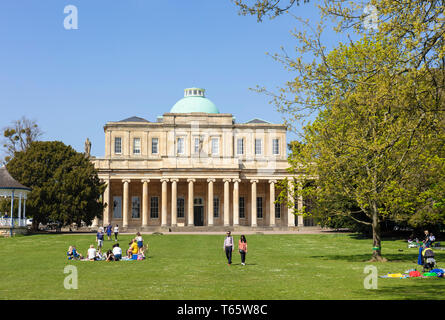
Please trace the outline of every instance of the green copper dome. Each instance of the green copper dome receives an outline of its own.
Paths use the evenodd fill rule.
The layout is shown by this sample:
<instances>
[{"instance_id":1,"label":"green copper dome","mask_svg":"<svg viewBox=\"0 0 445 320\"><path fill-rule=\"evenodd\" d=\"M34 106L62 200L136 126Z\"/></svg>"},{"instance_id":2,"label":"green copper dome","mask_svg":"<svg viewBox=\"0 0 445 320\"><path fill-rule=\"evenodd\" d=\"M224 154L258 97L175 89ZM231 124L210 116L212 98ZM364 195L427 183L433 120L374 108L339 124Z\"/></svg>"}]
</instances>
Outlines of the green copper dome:
<instances>
[{"instance_id":1,"label":"green copper dome","mask_svg":"<svg viewBox=\"0 0 445 320\"><path fill-rule=\"evenodd\" d=\"M213 102L206 98L204 94L205 90L201 88L188 88L184 90L184 97L175 104L170 111L170 113L191 113L195 112L208 113L218 114L219 110L218 109Z\"/></svg>"}]
</instances>

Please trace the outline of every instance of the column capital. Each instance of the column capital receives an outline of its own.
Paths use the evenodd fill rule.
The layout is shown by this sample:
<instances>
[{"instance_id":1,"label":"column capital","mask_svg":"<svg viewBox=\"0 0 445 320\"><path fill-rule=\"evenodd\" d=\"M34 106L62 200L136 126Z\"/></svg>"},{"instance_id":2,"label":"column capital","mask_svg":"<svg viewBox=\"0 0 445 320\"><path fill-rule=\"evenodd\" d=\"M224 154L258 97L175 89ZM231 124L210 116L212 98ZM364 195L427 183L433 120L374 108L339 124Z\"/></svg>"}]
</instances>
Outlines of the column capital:
<instances>
[{"instance_id":1,"label":"column capital","mask_svg":"<svg viewBox=\"0 0 445 320\"><path fill-rule=\"evenodd\" d=\"M213 182L212 183L216 181L216 179L214 178L209 178L208 177L207 182L211 183L209 182Z\"/></svg>"},{"instance_id":2,"label":"column capital","mask_svg":"<svg viewBox=\"0 0 445 320\"><path fill-rule=\"evenodd\" d=\"M180 180L177 178L173 178L169 180L172 182L177 182Z\"/></svg>"},{"instance_id":3,"label":"column capital","mask_svg":"<svg viewBox=\"0 0 445 320\"><path fill-rule=\"evenodd\" d=\"M131 181L131 179L124 178L126 179L122 179L122 183L127 183L125 182L130 183Z\"/></svg>"},{"instance_id":4,"label":"column capital","mask_svg":"<svg viewBox=\"0 0 445 320\"><path fill-rule=\"evenodd\" d=\"M150 181L150 179L141 179L141 183L149 183Z\"/></svg>"},{"instance_id":5,"label":"column capital","mask_svg":"<svg viewBox=\"0 0 445 320\"><path fill-rule=\"evenodd\" d=\"M257 183L260 181L257 179L252 179L251 178L250 183Z\"/></svg>"},{"instance_id":6,"label":"column capital","mask_svg":"<svg viewBox=\"0 0 445 320\"><path fill-rule=\"evenodd\" d=\"M277 180L271 179L273 180L269 180L268 183L270 184L274 183L275 185L277 182Z\"/></svg>"},{"instance_id":7,"label":"column capital","mask_svg":"<svg viewBox=\"0 0 445 320\"><path fill-rule=\"evenodd\" d=\"M240 183L241 181L242 180L238 178L234 178L233 181L235 183Z\"/></svg>"},{"instance_id":8,"label":"column capital","mask_svg":"<svg viewBox=\"0 0 445 320\"><path fill-rule=\"evenodd\" d=\"M162 182L169 182L169 179L167 178L161 178L160 181L160 182L164 183Z\"/></svg>"},{"instance_id":9,"label":"column capital","mask_svg":"<svg viewBox=\"0 0 445 320\"><path fill-rule=\"evenodd\" d=\"M228 178L224 178L223 181L224 182L229 182L230 183L232 179Z\"/></svg>"},{"instance_id":10,"label":"column capital","mask_svg":"<svg viewBox=\"0 0 445 320\"><path fill-rule=\"evenodd\" d=\"M187 179L187 182L194 182L192 183L196 182L196 179L192 178Z\"/></svg>"}]
</instances>

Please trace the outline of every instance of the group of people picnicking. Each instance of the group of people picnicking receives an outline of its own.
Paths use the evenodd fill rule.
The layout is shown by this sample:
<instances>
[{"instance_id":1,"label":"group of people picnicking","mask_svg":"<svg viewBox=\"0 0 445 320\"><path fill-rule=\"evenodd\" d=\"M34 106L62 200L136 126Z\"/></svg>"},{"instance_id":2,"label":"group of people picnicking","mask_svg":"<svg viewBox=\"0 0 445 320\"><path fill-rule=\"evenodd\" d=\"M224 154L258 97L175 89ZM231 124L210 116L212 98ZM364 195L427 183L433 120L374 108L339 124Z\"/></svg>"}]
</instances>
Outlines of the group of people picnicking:
<instances>
[{"instance_id":1,"label":"group of people picnicking","mask_svg":"<svg viewBox=\"0 0 445 320\"><path fill-rule=\"evenodd\" d=\"M70 246L68 250L67 255L69 260L95 261L102 260L110 261L131 260L142 260L146 258L147 245L144 245L144 241L139 231L137 232L136 237L132 239L126 252L126 256L122 256L122 248L120 248L119 243L114 244L112 248L103 253L102 250L104 242L104 237L105 233L103 228L100 227L96 235L97 249L92 243L90 246L85 257L78 251L75 246ZM235 247L233 236L232 236L230 231L228 231L224 240L223 251L224 249L229 267L232 263L232 253ZM245 236L241 234L238 244L238 248L241 258L241 264L245 265L247 250L247 241ZM111 225L108 225L105 230L110 241L111 239ZM115 242L118 242L118 225L114 228Z\"/></svg>"},{"instance_id":2,"label":"group of people picnicking","mask_svg":"<svg viewBox=\"0 0 445 320\"><path fill-rule=\"evenodd\" d=\"M103 228L100 227L96 235L97 249L92 243L90 246L85 257L78 251L75 246L70 246L67 252L68 259L71 260L94 261L106 260L107 261L134 260L142 260L146 258L146 252L147 248L139 231L131 241L125 255L122 254L122 249L119 245L119 243L114 244L111 249L107 250L105 253L103 252L104 238L105 233ZM105 230L110 241L111 239L111 225L108 225ZM118 225L114 228L115 242L118 242Z\"/></svg>"}]
</instances>

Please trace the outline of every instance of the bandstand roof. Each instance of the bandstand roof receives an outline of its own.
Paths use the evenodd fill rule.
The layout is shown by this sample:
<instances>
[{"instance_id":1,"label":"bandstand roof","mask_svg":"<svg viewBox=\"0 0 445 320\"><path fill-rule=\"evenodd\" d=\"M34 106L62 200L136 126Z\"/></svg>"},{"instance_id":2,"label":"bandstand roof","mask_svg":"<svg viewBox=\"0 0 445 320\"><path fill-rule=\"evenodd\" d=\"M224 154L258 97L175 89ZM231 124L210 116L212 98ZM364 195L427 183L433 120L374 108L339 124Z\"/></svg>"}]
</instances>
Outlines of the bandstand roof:
<instances>
[{"instance_id":1,"label":"bandstand roof","mask_svg":"<svg viewBox=\"0 0 445 320\"><path fill-rule=\"evenodd\" d=\"M31 191L31 189L25 186L24 186L17 181L10 175L5 166L1 167L0 168L0 196L3 196L10 197L14 194L14 197L20 197L26 198L27 193Z\"/></svg>"}]
</instances>

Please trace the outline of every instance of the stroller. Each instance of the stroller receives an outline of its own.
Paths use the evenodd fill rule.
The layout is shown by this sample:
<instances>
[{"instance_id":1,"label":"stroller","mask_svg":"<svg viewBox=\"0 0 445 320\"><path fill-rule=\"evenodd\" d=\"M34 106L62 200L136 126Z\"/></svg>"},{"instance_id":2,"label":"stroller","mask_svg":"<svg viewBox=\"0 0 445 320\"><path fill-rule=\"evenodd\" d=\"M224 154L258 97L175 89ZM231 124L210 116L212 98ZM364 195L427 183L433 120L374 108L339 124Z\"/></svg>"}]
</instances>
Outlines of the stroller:
<instances>
[{"instance_id":1,"label":"stroller","mask_svg":"<svg viewBox=\"0 0 445 320\"><path fill-rule=\"evenodd\" d=\"M423 272L429 271L433 270L436 266L436 262L434 258L434 253L432 249L428 247L424 249L423 249L422 253L423 261Z\"/></svg>"}]
</instances>

